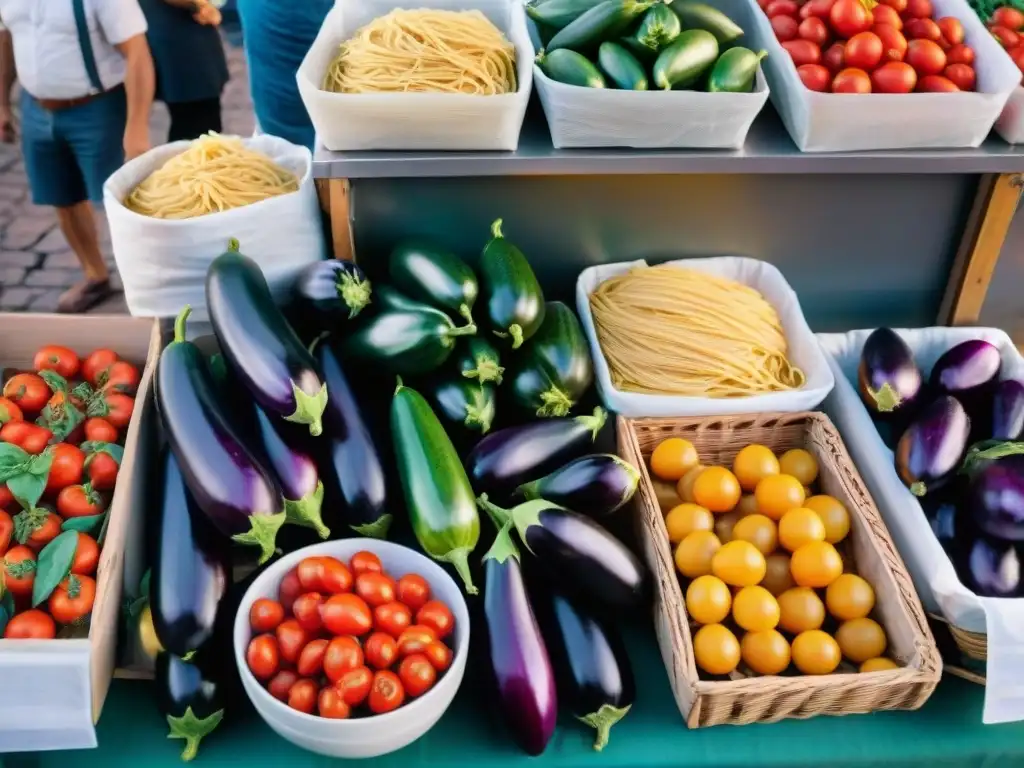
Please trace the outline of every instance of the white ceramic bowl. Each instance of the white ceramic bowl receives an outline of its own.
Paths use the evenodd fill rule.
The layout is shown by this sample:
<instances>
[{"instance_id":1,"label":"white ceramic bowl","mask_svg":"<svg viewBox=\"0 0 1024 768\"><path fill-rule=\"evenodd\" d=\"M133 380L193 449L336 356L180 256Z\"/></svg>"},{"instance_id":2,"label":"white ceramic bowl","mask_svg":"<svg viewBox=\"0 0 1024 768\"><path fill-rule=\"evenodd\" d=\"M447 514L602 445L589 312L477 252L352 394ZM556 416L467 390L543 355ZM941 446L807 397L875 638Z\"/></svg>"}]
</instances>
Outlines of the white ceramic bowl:
<instances>
[{"instance_id":1,"label":"white ceramic bowl","mask_svg":"<svg viewBox=\"0 0 1024 768\"><path fill-rule=\"evenodd\" d=\"M433 727L450 705L463 679L469 649L470 623L466 602L458 585L438 564L421 554L401 545L373 539L359 538L326 542L306 547L282 558L261 574L247 590L236 616L233 637L235 659L246 691L258 713L275 732L298 746L323 755L341 758L370 758L393 752L413 742ZM357 551L371 551L379 557L386 572L396 579L407 573L418 573L429 583L433 597L447 603L455 618L453 663L431 690L418 699L409 701L397 710L386 714L348 720L327 719L299 712L271 696L252 674L245 660L245 653L252 636L248 617L252 603L261 598L277 599L279 585L284 576L304 558L312 556L332 556L346 563Z\"/></svg>"}]
</instances>

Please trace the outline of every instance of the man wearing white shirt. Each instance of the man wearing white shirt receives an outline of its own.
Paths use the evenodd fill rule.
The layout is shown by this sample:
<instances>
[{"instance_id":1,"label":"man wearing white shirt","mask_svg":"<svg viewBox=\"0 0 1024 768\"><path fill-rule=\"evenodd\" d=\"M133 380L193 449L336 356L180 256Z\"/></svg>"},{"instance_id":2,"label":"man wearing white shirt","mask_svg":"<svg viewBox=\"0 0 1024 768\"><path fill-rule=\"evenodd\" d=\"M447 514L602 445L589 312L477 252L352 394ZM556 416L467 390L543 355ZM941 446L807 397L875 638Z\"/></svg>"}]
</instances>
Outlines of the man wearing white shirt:
<instances>
[{"instance_id":1,"label":"man wearing white shirt","mask_svg":"<svg viewBox=\"0 0 1024 768\"><path fill-rule=\"evenodd\" d=\"M22 149L34 203L55 206L63 234L81 262L86 279L62 295L58 308L64 312L83 312L110 294L109 278L100 247L91 201L102 202L102 184L123 162L149 150L148 121L154 90L154 69L146 39L146 20L136 0L0 0L0 20L7 30L0 33L0 131L13 124L10 118L10 93L15 71L22 87L21 110Z\"/></svg>"}]
</instances>

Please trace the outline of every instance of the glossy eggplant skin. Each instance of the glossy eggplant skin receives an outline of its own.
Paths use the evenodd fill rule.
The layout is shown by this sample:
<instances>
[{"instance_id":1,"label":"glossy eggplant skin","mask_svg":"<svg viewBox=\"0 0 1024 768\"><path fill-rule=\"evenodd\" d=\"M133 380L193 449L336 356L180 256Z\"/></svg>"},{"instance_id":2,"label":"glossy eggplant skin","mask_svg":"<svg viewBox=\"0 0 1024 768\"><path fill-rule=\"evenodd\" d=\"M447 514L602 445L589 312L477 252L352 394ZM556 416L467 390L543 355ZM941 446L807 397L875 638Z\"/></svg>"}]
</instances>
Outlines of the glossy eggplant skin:
<instances>
[{"instance_id":1,"label":"glossy eggplant skin","mask_svg":"<svg viewBox=\"0 0 1024 768\"><path fill-rule=\"evenodd\" d=\"M446 310L452 315L463 317L467 323L473 324L472 310L479 292L479 288L476 276L471 268L455 255L422 242L408 241L400 243L392 252L389 261L389 274L393 283L407 295Z\"/></svg>"},{"instance_id":2,"label":"glossy eggplant skin","mask_svg":"<svg viewBox=\"0 0 1024 768\"><path fill-rule=\"evenodd\" d=\"M963 407L956 398L944 394L924 408L913 423L901 436L895 452L896 469L901 479L914 495L921 496L942 486L958 466L965 452L970 431L970 421Z\"/></svg>"},{"instance_id":3,"label":"glossy eggplant skin","mask_svg":"<svg viewBox=\"0 0 1024 768\"><path fill-rule=\"evenodd\" d=\"M168 738L180 738L186 740L186 744L181 756L182 761L189 762L196 757L201 740L214 731L224 718L225 704L220 683L208 676L196 665L165 652L157 656L155 677L158 710L166 717L169 728Z\"/></svg>"},{"instance_id":4,"label":"glossy eggplant skin","mask_svg":"<svg viewBox=\"0 0 1024 768\"><path fill-rule=\"evenodd\" d=\"M265 562L274 552L277 532L285 521L281 491L270 471L259 461L232 427L225 415L227 411L201 351L193 344L185 340L185 324L189 311L187 306L175 323L175 338L162 352L156 369L156 400L167 439L191 495L199 508L221 533L241 543L261 547L261 562Z\"/></svg>"},{"instance_id":5,"label":"glossy eggplant skin","mask_svg":"<svg viewBox=\"0 0 1024 768\"><path fill-rule=\"evenodd\" d=\"M330 393L324 415L326 441L321 452L326 455L320 465L328 499L338 500L344 504L346 522L357 534L378 538L386 538L393 518L387 510L387 484L383 465L371 434L333 346L323 339L312 350Z\"/></svg>"},{"instance_id":6,"label":"glossy eggplant skin","mask_svg":"<svg viewBox=\"0 0 1024 768\"><path fill-rule=\"evenodd\" d=\"M631 464L612 454L592 454L575 459L557 470L541 478L519 486L516 493L529 500L542 498L561 506L580 511L593 517L602 517L613 513L631 500L636 491L639 480L639 473Z\"/></svg>"},{"instance_id":7,"label":"glossy eggplant skin","mask_svg":"<svg viewBox=\"0 0 1024 768\"><path fill-rule=\"evenodd\" d=\"M452 379L445 378L432 381L424 391L436 407L439 414L447 423L460 430L466 430L479 434L486 434L490 429L495 416L497 395L494 387L464 378Z\"/></svg>"},{"instance_id":8,"label":"glossy eggplant skin","mask_svg":"<svg viewBox=\"0 0 1024 768\"><path fill-rule=\"evenodd\" d=\"M450 318L441 311L427 307L427 311L384 311L372 318L347 337L344 343L344 351L347 357L357 358L371 365L379 365L391 372L402 375L420 375L432 372L441 366L452 353L457 337L476 333L476 327L471 325L456 328ZM385 293L379 289L378 297Z\"/></svg>"},{"instance_id":9,"label":"glossy eggplant skin","mask_svg":"<svg viewBox=\"0 0 1024 768\"><path fill-rule=\"evenodd\" d=\"M503 237L501 218L492 223L492 238L482 252L479 265L487 315L492 332L500 338L508 339L512 349L517 349L536 333L544 319L546 307L542 290L528 261L521 251Z\"/></svg>"},{"instance_id":10,"label":"glossy eggplant skin","mask_svg":"<svg viewBox=\"0 0 1024 768\"><path fill-rule=\"evenodd\" d=\"M593 381L593 370L589 348L581 326L574 312L562 302L547 302L543 323L517 357L511 384L517 403L526 411L539 417L566 416L588 389Z\"/></svg>"},{"instance_id":11,"label":"glossy eggplant skin","mask_svg":"<svg viewBox=\"0 0 1024 768\"><path fill-rule=\"evenodd\" d=\"M149 598L153 626L161 647L180 657L199 651L214 634L218 607L231 582L230 544L220 536L192 500L171 450L166 450L163 460L162 495L157 510L157 524L150 532L152 573Z\"/></svg>"},{"instance_id":12,"label":"glossy eggplant skin","mask_svg":"<svg viewBox=\"0 0 1024 768\"><path fill-rule=\"evenodd\" d=\"M504 372L499 353L489 341L480 336L470 336L459 341L452 356L455 369L459 371L463 377L479 381L482 385L493 381L496 385L501 385Z\"/></svg>"},{"instance_id":13,"label":"glossy eggplant skin","mask_svg":"<svg viewBox=\"0 0 1024 768\"><path fill-rule=\"evenodd\" d=\"M330 328L340 323L354 318L371 302L372 287L363 270L353 262L339 259L328 259L310 264L297 277L293 290L293 302L300 308L312 308Z\"/></svg>"},{"instance_id":14,"label":"glossy eggplant skin","mask_svg":"<svg viewBox=\"0 0 1024 768\"><path fill-rule=\"evenodd\" d=\"M541 570L569 596L592 606L611 609L629 608L640 604L644 598L646 575L644 567L631 550L603 527L590 518L542 499L525 502L511 509L503 509L490 503L485 494L478 498L478 504L499 521L511 520L527 548L534 555L529 564Z\"/></svg>"},{"instance_id":15,"label":"glossy eggplant skin","mask_svg":"<svg viewBox=\"0 0 1024 768\"><path fill-rule=\"evenodd\" d=\"M322 430L322 414L327 400L327 392L311 355L278 308L262 273L256 262L238 252L238 242L232 240L228 250L211 263L206 277L206 298L212 325L225 359L259 404L275 415L289 421L307 425L311 435L318 436Z\"/></svg>"},{"instance_id":16,"label":"glossy eggplant skin","mask_svg":"<svg viewBox=\"0 0 1024 768\"><path fill-rule=\"evenodd\" d=\"M959 572L960 578L969 589L979 596L1005 598L1024 597L1024 555L1022 547L1011 542L992 540L978 536L965 547L965 557Z\"/></svg>"},{"instance_id":17,"label":"glossy eggplant skin","mask_svg":"<svg viewBox=\"0 0 1024 768\"><path fill-rule=\"evenodd\" d=\"M1004 457L982 468L971 476L967 502L975 524L984 534L1002 541L1024 543L1024 455L1018 454Z\"/></svg>"},{"instance_id":18,"label":"glossy eggplant skin","mask_svg":"<svg viewBox=\"0 0 1024 768\"><path fill-rule=\"evenodd\" d=\"M1024 437L1024 383L1012 379L1008 379L998 383L993 391L991 403L991 427L988 437L998 440L1018 440Z\"/></svg>"},{"instance_id":19,"label":"glossy eggplant skin","mask_svg":"<svg viewBox=\"0 0 1024 768\"><path fill-rule=\"evenodd\" d=\"M595 408L593 415L564 418L554 418L499 430L481 440L466 459L466 468L477 492L498 493L510 492L520 485L543 476L567 462L584 454L596 439L606 420L606 413L600 408Z\"/></svg>"},{"instance_id":20,"label":"glossy eggplant skin","mask_svg":"<svg viewBox=\"0 0 1024 768\"><path fill-rule=\"evenodd\" d=\"M992 383L998 374L1001 363L1000 353L996 346L980 339L961 342L945 352L936 363L930 374L930 385L938 392L943 392L955 395L966 394Z\"/></svg>"},{"instance_id":21,"label":"glossy eggplant skin","mask_svg":"<svg viewBox=\"0 0 1024 768\"><path fill-rule=\"evenodd\" d=\"M505 721L518 744L527 754L536 756L544 751L555 729L558 705L555 679L546 646L531 605L524 580L517 549L506 524L499 532L492 547L484 557L485 579L484 611L489 647L489 656L498 690L500 707Z\"/></svg>"},{"instance_id":22,"label":"glossy eggplant skin","mask_svg":"<svg viewBox=\"0 0 1024 768\"><path fill-rule=\"evenodd\" d=\"M922 383L922 376L909 347L901 337L889 328L878 328L869 335L862 349L858 371L858 391L866 407L874 413L888 413L904 407L918 397Z\"/></svg>"},{"instance_id":23,"label":"glossy eggplant skin","mask_svg":"<svg viewBox=\"0 0 1024 768\"><path fill-rule=\"evenodd\" d=\"M596 730L594 749L600 751L608 744L610 728L627 714L635 699L636 689L634 676L624 643L616 627L610 622L595 617L562 595L543 587L535 581L531 585L530 594L553 664L559 701L579 720Z\"/></svg>"}]
</instances>

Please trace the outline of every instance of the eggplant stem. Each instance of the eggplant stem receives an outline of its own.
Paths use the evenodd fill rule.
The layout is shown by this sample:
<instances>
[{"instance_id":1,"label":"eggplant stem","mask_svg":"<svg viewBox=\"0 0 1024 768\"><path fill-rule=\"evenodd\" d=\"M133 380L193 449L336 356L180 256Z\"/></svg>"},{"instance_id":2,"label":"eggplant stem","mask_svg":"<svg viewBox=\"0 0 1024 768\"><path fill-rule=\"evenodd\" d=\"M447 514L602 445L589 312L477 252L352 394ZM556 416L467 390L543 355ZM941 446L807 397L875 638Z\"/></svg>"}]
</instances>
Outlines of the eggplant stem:
<instances>
[{"instance_id":1,"label":"eggplant stem","mask_svg":"<svg viewBox=\"0 0 1024 768\"><path fill-rule=\"evenodd\" d=\"M507 523L511 523L511 514L506 510L490 502L486 493L479 496L476 500L478 506L486 512L490 516L496 527L501 528Z\"/></svg>"},{"instance_id":2,"label":"eggplant stem","mask_svg":"<svg viewBox=\"0 0 1024 768\"><path fill-rule=\"evenodd\" d=\"M401 376L396 376L396 387L392 395L397 395L401 390L405 388L402 380Z\"/></svg>"},{"instance_id":3,"label":"eggplant stem","mask_svg":"<svg viewBox=\"0 0 1024 768\"><path fill-rule=\"evenodd\" d=\"M581 717L577 717L578 720L595 729L597 733L593 747L595 751L601 751L608 743L611 728L630 712L631 705L622 708L618 708L607 704L602 704L598 711Z\"/></svg>"},{"instance_id":4,"label":"eggplant stem","mask_svg":"<svg viewBox=\"0 0 1024 768\"><path fill-rule=\"evenodd\" d=\"M467 303L462 303L459 307L458 311L461 316L467 321L468 325L474 325L474 322L471 309Z\"/></svg>"},{"instance_id":5,"label":"eggplant stem","mask_svg":"<svg viewBox=\"0 0 1024 768\"><path fill-rule=\"evenodd\" d=\"M454 327L447 330L445 334L448 338L471 335L475 335L477 332L477 326L472 323L468 325L459 327Z\"/></svg>"},{"instance_id":6,"label":"eggplant stem","mask_svg":"<svg viewBox=\"0 0 1024 768\"><path fill-rule=\"evenodd\" d=\"M520 561L520 554L511 535L511 531L512 523L509 521L500 526L497 534L491 546L482 559L485 562L490 559L502 563L511 558Z\"/></svg>"},{"instance_id":7,"label":"eggplant stem","mask_svg":"<svg viewBox=\"0 0 1024 768\"><path fill-rule=\"evenodd\" d=\"M313 529L321 540L326 540L330 535L330 530L324 523L322 519L322 505L324 493L324 487L322 481L318 481L317 485L313 492L298 500L284 499L284 509L286 516L286 522L296 525Z\"/></svg>"},{"instance_id":8,"label":"eggplant stem","mask_svg":"<svg viewBox=\"0 0 1024 768\"><path fill-rule=\"evenodd\" d=\"M231 252L238 252L240 249L240 243L238 239L231 237L228 243L227 250Z\"/></svg>"},{"instance_id":9,"label":"eggplant stem","mask_svg":"<svg viewBox=\"0 0 1024 768\"><path fill-rule=\"evenodd\" d=\"M566 393L554 386L540 393L540 399L542 404L536 411L536 415L541 418L554 417L563 417L567 415L575 403Z\"/></svg>"},{"instance_id":10,"label":"eggplant stem","mask_svg":"<svg viewBox=\"0 0 1024 768\"><path fill-rule=\"evenodd\" d=\"M588 428L592 433L592 440L596 440L599 433L605 424L607 417L607 413L599 406L594 409L593 415L587 416L578 416L575 420Z\"/></svg>"},{"instance_id":11,"label":"eggplant stem","mask_svg":"<svg viewBox=\"0 0 1024 768\"><path fill-rule=\"evenodd\" d=\"M318 346L326 340L330 335L329 331L324 331L313 339L308 346L307 349L310 354L313 354Z\"/></svg>"},{"instance_id":12,"label":"eggplant stem","mask_svg":"<svg viewBox=\"0 0 1024 768\"><path fill-rule=\"evenodd\" d=\"M477 404L469 403L466 404L466 416L463 424L468 428L479 428L480 434L485 434L490 430L495 413L494 404L492 399L488 399L481 389L481 402Z\"/></svg>"},{"instance_id":13,"label":"eggplant stem","mask_svg":"<svg viewBox=\"0 0 1024 768\"><path fill-rule=\"evenodd\" d=\"M468 560L468 556L472 550L468 547L457 547L438 559L447 562L453 566L463 582L467 593L471 595L476 595L479 591L473 583Z\"/></svg>"},{"instance_id":14,"label":"eggplant stem","mask_svg":"<svg viewBox=\"0 0 1024 768\"><path fill-rule=\"evenodd\" d=\"M320 435L323 429L322 422L322 416L327 404L328 396L326 384L322 383L318 392L314 395L307 394L292 381L291 382L296 408L292 414L283 418L287 421L302 424L308 424L310 434L315 437Z\"/></svg>"},{"instance_id":15,"label":"eggplant stem","mask_svg":"<svg viewBox=\"0 0 1024 768\"><path fill-rule=\"evenodd\" d=\"M511 337L513 341L512 345L512 349L518 349L523 344L524 340L522 327L518 324L513 324L509 326L508 333Z\"/></svg>"},{"instance_id":16,"label":"eggplant stem","mask_svg":"<svg viewBox=\"0 0 1024 768\"><path fill-rule=\"evenodd\" d=\"M962 465L961 472L970 473L978 463L990 460L996 460L1013 455L1024 454L1024 442L1018 441L987 442L976 444L969 449Z\"/></svg>"},{"instance_id":17,"label":"eggplant stem","mask_svg":"<svg viewBox=\"0 0 1024 768\"><path fill-rule=\"evenodd\" d=\"M902 399L893 387L886 381L877 391L868 389L868 393L875 403L878 411L884 413L888 413L893 411L901 404Z\"/></svg>"},{"instance_id":18,"label":"eggplant stem","mask_svg":"<svg viewBox=\"0 0 1024 768\"><path fill-rule=\"evenodd\" d=\"M911 484L909 488L912 494L918 497L922 497L926 495L927 491L927 488L924 482L918 481Z\"/></svg>"},{"instance_id":19,"label":"eggplant stem","mask_svg":"<svg viewBox=\"0 0 1024 768\"><path fill-rule=\"evenodd\" d=\"M492 238L497 239L503 239L502 227L503 221L500 217L493 222L491 226L491 230ZM543 54L543 49L540 53Z\"/></svg>"},{"instance_id":20,"label":"eggplant stem","mask_svg":"<svg viewBox=\"0 0 1024 768\"><path fill-rule=\"evenodd\" d=\"M186 323L191 311L191 306L186 304L180 312L175 320L174 327L174 342L184 342L186 339Z\"/></svg>"},{"instance_id":21,"label":"eggplant stem","mask_svg":"<svg viewBox=\"0 0 1024 768\"><path fill-rule=\"evenodd\" d=\"M482 384L492 381L497 385L502 384L502 376L505 369L494 360L489 358L475 360L477 367L463 372L462 375L467 378L476 378Z\"/></svg>"},{"instance_id":22,"label":"eggplant stem","mask_svg":"<svg viewBox=\"0 0 1024 768\"><path fill-rule=\"evenodd\" d=\"M182 761L191 762L197 755L201 741L218 727L224 717L224 709L218 710L204 718L198 718L189 706L181 717L175 717L168 714L166 718L169 728L168 739L184 739L186 744L181 756Z\"/></svg>"},{"instance_id":23,"label":"eggplant stem","mask_svg":"<svg viewBox=\"0 0 1024 768\"><path fill-rule=\"evenodd\" d=\"M383 515L372 523L368 523L360 526L349 526L352 530L361 536L379 539L386 539L394 517L389 513Z\"/></svg>"},{"instance_id":24,"label":"eggplant stem","mask_svg":"<svg viewBox=\"0 0 1024 768\"><path fill-rule=\"evenodd\" d=\"M277 533L286 521L287 516L285 512L272 515L253 515L249 517L251 527L249 531L232 536L232 540L239 543L259 547L262 552L258 561L262 566L275 553Z\"/></svg>"},{"instance_id":25,"label":"eggplant stem","mask_svg":"<svg viewBox=\"0 0 1024 768\"><path fill-rule=\"evenodd\" d=\"M342 273L335 286L339 296L349 309L348 320L355 317L371 302L372 288L370 280L362 280L350 274Z\"/></svg>"}]
</instances>

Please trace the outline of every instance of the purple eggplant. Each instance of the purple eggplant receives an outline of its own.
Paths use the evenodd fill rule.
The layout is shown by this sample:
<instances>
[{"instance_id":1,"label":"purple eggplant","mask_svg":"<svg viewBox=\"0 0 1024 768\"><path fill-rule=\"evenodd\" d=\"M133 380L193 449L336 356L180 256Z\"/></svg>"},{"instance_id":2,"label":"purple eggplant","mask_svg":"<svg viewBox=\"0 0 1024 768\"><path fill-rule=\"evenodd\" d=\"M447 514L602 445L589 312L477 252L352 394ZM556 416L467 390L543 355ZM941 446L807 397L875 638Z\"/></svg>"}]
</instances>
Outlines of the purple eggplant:
<instances>
[{"instance_id":1,"label":"purple eggplant","mask_svg":"<svg viewBox=\"0 0 1024 768\"><path fill-rule=\"evenodd\" d=\"M223 403L203 355L196 345L185 340L185 326L190 309L187 305L175 322L174 339L161 353L156 372L156 399L167 438L190 493L203 513L225 535L240 543L259 547L261 551L260 563L264 562L274 553L277 532L286 521L281 491L269 470L260 462L234 430L225 415L227 408Z\"/></svg>"},{"instance_id":2,"label":"purple eggplant","mask_svg":"<svg viewBox=\"0 0 1024 768\"><path fill-rule=\"evenodd\" d=\"M1024 437L1024 383L1013 379L1009 379L998 383L993 392L991 402L991 428L988 437L998 440L1016 441Z\"/></svg>"},{"instance_id":3,"label":"purple eggplant","mask_svg":"<svg viewBox=\"0 0 1024 768\"><path fill-rule=\"evenodd\" d=\"M529 600L521 569L519 552L510 535L510 524L504 524L483 560L485 568L485 594L484 609L489 643L490 659L497 685L502 714L516 741L529 755L539 755L544 751L555 729L557 714L556 684L546 646Z\"/></svg>"},{"instance_id":4,"label":"purple eggplant","mask_svg":"<svg viewBox=\"0 0 1024 768\"><path fill-rule=\"evenodd\" d=\"M552 659L559 699L563 707L567 706L573 716L596 731L594 749L600 751L607 745L611 728L628 713L635 699L635 679L623 641L615 626L590 614L561 595L540 584L531 583L531 596Z\"/></svg>"},{"instance_id":5,"label":"purple eggplant","mask_svg":"<svg viewBox=\"0 0 1024 768\"><path fill-rule=\"evenodd\" d=\"M980 536L969 545L964 563L960 569L960 576L965 585L979 596L1007 598L1014 597L1024 597L1024 579L1022 579L1022 556L1020 548L1009 542L992 541Z\"/></svg>"},{"instance_id":6,"label":"purple eggplant","mask_svg":"<svg viewBox=\"0 0 1024 768\"><path fill-rule=\"evenodd\" d=\"M520 485L545 475L567 462L584 454L596 439L606 420L606 413L598 406L591 415L566 418L553 418L524 425L506 428L487 436L479 442L467 458L466 468L477 492L497 493L510 492Z\"/></svg>"},{"instance_id":7,"label":"purple eggplant","mask_svg":"<svg viewBox=\"0 0 1024 768\"><path fill-rule=\"evenodd\" d=\"M998 348L991 343L978 339L963 342L951 348L940 357L931 371L930 386L937 392L943 392L959 397L967 397L993 383L1000 369L1001 360Z\"/></svg>"},{"instance_id":8,"label":"purple eggplant","mask_svg":"<svg viewBox=\"0 0 1024 768\"><path fill-rule=\"evenodd\" d=\"M922 377L911 350L904 340L890 328L878 328L869 335L862 349L858 371L858 388L861 398L869 410L875 413L890 413L914 401L921 389Z\"/></svg>"},{"instance_id":9,"label":"purple eggplant","mask_svg":"<svg viewBox=\"0 0 1024 768\"><path fill-rule=\"evenodd\" d=\"M970 430L970 421L963 407L955 397L943 395L923 409L916 420L901 436L895 452L896 469L901 479L914 495L921 496L942 486L958 466L965 451Z\"/></svg>"},{"instance_id":10,"label":"purple eggplant","mask_svg":"<svg viewBox=\"0 0 1024 768\"><path fill-rule=\"evenodd\" d=\"M609 454L593 454L576 459L542 478L520 485L516 491L527 500L542 499L573 509L580 510L593 517L601 517L611 514L631 500L636 491L640 475L636 468L617 456Z\"/></svg>"},{"instance_id":11,"label":"purple eggplant","mask_svg":"<svg viewBox=\"0 0 1024 768\"><path fill-rule=\"evenodd\" d=\"M477 499L477 504L502 524L510 521L531 553L535 556L537 568L541 570L569 596L603 608L625 608L637 605L643 598L645 583L645 569L632 551L603 527L590 518L542 499L524 502L511 509L504 509L491 503L485 493Z\"/></svg>"},{"instance_id":12,"label":"purple eggplant","mask_svg":"<svg viewBox=\"0 0 1024 768\"><path fill-rule=\"evenodd\" d=\"M325 457L320 466L329 499L344 505L344 517L350 527L359 535L386 539L393 517L387 510L386 478L380 457L356 399L334 350L329 342L322 338L314 345L313 354L326 383L329 396L324 414L324 445L320 446Z\"/></svg>"},{"instance_id":13,"label":"purple eggplant","mask_svg":"<svg viewBox=\"0 0 1024 768\"><path fill-rule=\"evenodd\" d=\"M260 406L254 406L255 418L262 448L261 458L265 458L267 466L272 467L283 493L287 522L313 529L321 539L327 539L331 532L322 519L324 485L320 479L315 457L305 444L310 442L308 434L301 426L271 418Z\"/></svg>"},{"instance_id":14,"label":"purple eggplant","mask_svg":"<svg viewBox=\"0 0 1024 768\"><path fill-rule=\"evenodd\" d=\"M227 251L214 259L207 271L206 298L211 322L225 359L259 404L269 412L288 421L306 425L311 435L316 436L322 432L322 415L326 405L327 391L312 357L276 304L265 278L256 262L238 252L238 241L232 240Z\"/></svg>"},{"instance_id":15,"label":"purple eggplant","mask_svg":"<svg viewBox=\"0 0 1024 768\"><path fill-rule=\"evenodd\" d=\"M333 327L343 320L355 318L370 302L372 293L371 284L362 269L353 262L339 259L329 259L309 264L297 277L293 291L293 297L297 306L314 309L326 324Z\"/></svg>"},{"instance_id":16,"label":"purple eggplant","mask_svg":"<svg viewBox=\"0 0 1024 768\"><path fill-rule=\"evenodd\" d=\"M1024 454L1008 455L971 474L968 503L974 522L984 534L1001 540L1013 542L1024 542ZM1007 443L1003 446L1024 447L1023 443Z\"/></svg>"}]
</instances>

